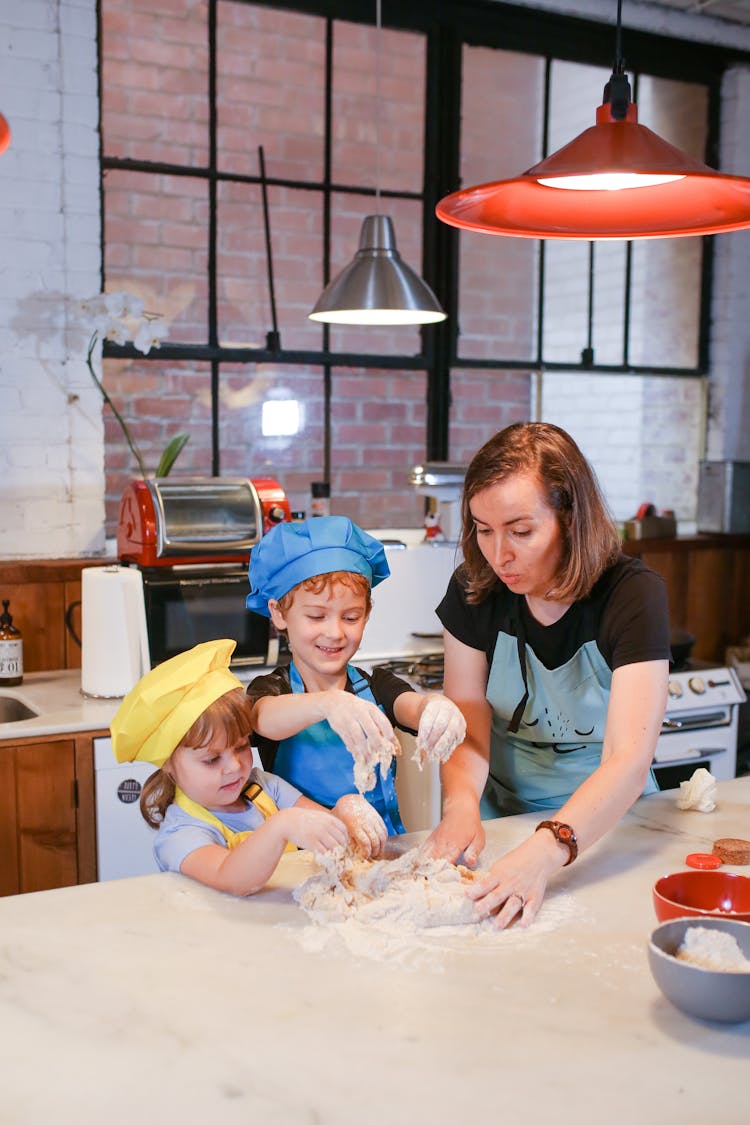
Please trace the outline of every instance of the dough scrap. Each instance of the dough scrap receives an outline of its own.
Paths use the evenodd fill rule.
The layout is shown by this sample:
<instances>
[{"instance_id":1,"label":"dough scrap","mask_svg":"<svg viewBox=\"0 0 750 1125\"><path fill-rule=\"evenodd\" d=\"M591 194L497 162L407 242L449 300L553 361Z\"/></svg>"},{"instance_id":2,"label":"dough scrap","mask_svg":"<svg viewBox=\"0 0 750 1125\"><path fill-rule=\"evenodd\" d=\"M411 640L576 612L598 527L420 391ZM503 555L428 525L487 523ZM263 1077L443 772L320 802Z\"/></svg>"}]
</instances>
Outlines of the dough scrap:
<instances>
[{"instance_id":1,"label":"dough scrap","mask_svg":"<svg viewBox=\"0 0 750 1125\"><path fill-rule=\"evenodd\" d=\"M409 930L476 923L475 903L466 896L466 888L476 877L474 872L462 865L454 865L443 859L429 859L417 847L392 860L366 860L349 850L339 848L315 857L322 869L293 891L294 898L308 914L320 921L341 922L353 918L360 922L383 922Z\"/></svg>"}]
</instances>

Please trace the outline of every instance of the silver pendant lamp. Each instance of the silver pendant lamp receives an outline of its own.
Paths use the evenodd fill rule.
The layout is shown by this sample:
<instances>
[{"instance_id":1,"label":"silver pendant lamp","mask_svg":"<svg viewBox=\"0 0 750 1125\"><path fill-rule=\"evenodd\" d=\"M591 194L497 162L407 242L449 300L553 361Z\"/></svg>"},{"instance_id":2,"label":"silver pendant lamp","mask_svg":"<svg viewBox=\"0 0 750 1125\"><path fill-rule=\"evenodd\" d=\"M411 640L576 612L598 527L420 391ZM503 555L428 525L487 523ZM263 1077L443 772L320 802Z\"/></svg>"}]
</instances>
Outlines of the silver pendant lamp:
<instances>
[{"instance_id":1,"label":"silver pendant lamp","mask_svg":"<svg viewBox=\"0 0 750 1125\"><path fill-rule=\"evenodd\" d=\"M445 319L446 315L431 288L401 257L397 249L394 228L390 217L380 213L380 133L381 87L380 71L381 55L381 0L376 0L376 208L377 214L366 216L362 225L358 249L353 260L324 289L309 317L315 321L353 325L400 325L436 323Z\"/></svg>"}]
</instances>

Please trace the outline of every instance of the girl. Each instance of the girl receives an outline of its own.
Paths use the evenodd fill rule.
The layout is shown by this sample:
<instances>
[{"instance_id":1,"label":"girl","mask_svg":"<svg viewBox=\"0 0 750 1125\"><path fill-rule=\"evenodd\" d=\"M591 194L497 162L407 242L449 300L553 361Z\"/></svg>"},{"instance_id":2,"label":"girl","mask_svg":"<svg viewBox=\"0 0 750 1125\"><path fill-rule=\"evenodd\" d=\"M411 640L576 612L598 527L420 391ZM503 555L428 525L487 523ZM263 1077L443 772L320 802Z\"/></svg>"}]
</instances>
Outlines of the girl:
<instances>
[{"instance_id":1,"label":"girl","mask_svg":"<svg viewBox=\"0 0 750 1125\"><path fill-rule=\"evenodd\" d=\"M249 895L261 889L274 871L283 852L298 847L322 852L346 844L349 836L366 856L379 851L386 836L381 820L362 798L352 794L328 812L278 777L254 768L250 743L251 708L242 684L228 669L235 641L219 640L199 645L160 665L145 675L125 698L111 724L113 749L118 761L144 760L159 767L145 784L140 806L147 823L158 830L154 851L160 869L178 871L216 889L238 895Z\"/></svg>"}]
</instances>

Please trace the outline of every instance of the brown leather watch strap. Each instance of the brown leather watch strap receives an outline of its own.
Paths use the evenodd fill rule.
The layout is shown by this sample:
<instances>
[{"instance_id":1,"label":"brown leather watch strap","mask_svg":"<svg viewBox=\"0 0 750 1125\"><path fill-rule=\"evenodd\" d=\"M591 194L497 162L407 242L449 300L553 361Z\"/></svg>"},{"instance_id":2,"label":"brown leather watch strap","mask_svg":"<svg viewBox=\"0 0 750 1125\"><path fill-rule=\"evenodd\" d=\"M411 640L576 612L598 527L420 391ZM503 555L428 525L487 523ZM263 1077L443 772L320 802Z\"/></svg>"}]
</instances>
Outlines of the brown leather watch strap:
<instances>
[{"instance_id":1,"label":"brown leather watch strap","mask_svg":"<svg viewBox=\"0 0 750 1125\"><path fill-rule=\"evenodd\" d=\"M539 823L536 827L535 831L545 828L550 830L557 841L567 847L569 853L569 857L564 865L567 866L575 860L578 854L578 846L576 834L572 827L562 822L554 820L546 820Z\"/></svg>"}]
</instances>

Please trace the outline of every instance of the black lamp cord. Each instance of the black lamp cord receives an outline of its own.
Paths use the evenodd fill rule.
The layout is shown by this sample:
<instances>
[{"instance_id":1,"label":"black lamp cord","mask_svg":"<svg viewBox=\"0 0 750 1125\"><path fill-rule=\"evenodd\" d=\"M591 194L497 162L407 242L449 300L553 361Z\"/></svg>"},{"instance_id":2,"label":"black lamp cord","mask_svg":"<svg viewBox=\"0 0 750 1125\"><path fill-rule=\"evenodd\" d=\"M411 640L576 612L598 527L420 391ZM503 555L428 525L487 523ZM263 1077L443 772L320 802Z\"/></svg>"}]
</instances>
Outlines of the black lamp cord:
<instances>
[{"instance_id":1,"label":"black lamp cord","mask_svg":"<svg viewBox=\"0 0 750 1125\"><path fill-rule=\"evenodd\" d=\"M622 0L617 0L617 17L615 47L615 59L612 74L604 89L603 102L609 102L613 119L618 120L624 120L627 115L627 110L632 99L631 88L624 70L624 60L622 56L621 39L621 20Z\"/></svg>"}]
</instances>

